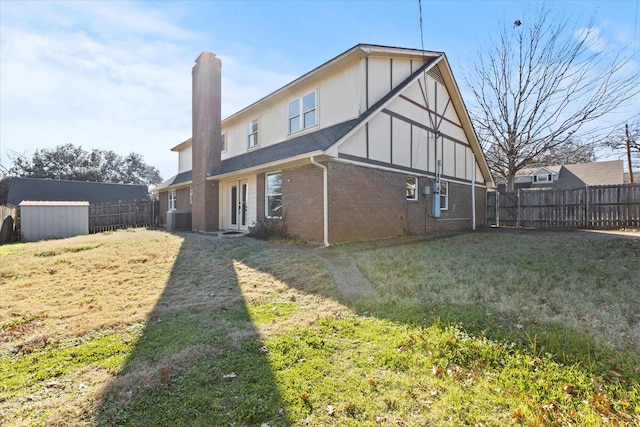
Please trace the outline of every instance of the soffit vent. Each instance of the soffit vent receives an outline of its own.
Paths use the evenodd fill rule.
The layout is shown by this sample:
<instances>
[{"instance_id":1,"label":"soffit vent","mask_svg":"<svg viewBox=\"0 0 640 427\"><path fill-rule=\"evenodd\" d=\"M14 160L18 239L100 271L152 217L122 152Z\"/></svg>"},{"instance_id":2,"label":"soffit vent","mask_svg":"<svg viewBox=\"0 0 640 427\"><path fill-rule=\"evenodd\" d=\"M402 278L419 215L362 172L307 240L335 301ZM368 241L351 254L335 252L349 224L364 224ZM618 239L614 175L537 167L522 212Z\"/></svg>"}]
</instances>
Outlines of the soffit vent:
<instances>
[{"instance_id":1,"label":"soffit vent","mask_svg":"<svg viewBox=\"0 0 640 427\"><path fill-rule=\"evenodd\" d=\"M443 85L445 85L445 83L442 75L439 70L438 66L434 66L426 73L435 80Z\"/></svg>"}]
</instances>

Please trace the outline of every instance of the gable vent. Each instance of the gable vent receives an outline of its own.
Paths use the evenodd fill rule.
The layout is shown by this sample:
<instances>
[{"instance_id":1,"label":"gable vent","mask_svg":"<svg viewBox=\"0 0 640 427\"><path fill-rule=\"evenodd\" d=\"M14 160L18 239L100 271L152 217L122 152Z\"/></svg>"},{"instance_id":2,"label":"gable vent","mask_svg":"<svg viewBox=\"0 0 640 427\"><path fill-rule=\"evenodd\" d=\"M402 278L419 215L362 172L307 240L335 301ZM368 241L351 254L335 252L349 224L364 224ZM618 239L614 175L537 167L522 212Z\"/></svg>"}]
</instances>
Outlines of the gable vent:
<instances>
[{"instance_id":1,"label":"gable vent","mask_svg":"<svg viewBox=\"0 0 640 427\"><path fill-rule=\"evenodd\" d=\"M434 66L426 73L435 80L443 85L445 85L445 83L442 75L440 72L439 68L436 66Z\"/></svg>"}]
</instances>

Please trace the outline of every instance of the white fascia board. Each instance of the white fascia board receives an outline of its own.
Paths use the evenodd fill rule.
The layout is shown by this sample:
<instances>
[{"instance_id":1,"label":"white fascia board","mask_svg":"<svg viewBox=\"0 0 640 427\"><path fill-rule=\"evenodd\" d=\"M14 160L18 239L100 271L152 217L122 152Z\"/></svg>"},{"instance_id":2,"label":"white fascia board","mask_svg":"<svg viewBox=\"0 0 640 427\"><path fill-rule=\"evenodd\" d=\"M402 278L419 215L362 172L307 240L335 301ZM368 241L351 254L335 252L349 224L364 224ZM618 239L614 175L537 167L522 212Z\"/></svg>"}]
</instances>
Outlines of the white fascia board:
<instances>
[{"instance_id":1,"label":"white fascia board","mask_svg":"<svg viewBox=\"0 0 640 427\"><path fill-rule=\"evenodd\" d=\"M291 163L323 155L326 154L320 150L315 151L299 155L268 163L257 165L253 167L243 169L225 174L216 175L211 177L207 177L207 181L215 181L224 179L235 176L240 176L252 173L256 173L263 170L272 169Z\"/></svg>"},{"instance_id":2,"label":"white fascia board","mask_svg":"<svg viewBox=\"0 0 640 427\"><path fill-rule=\"evenodd\" d=\"M192 185L192 181L188 181L182 182L181 183L164 187L159 188L157 187L149 190L149 192L154 194L159 193L165 191L173 190L185 187L187 187Z\"/></svg>"}]
</instances>

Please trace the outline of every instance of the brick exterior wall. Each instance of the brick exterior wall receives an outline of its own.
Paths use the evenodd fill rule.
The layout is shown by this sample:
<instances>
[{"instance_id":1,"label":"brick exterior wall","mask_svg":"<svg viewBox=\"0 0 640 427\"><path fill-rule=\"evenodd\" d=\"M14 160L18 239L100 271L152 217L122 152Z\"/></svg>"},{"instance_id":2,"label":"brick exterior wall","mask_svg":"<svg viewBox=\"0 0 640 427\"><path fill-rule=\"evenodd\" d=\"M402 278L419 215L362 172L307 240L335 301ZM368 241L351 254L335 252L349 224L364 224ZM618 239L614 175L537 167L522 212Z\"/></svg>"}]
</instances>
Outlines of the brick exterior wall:
<instances>
[{"instance_id":1,"label":"brick exterior wall","mask_svg":"<svg viewBox=\"0 0 640 427\"><path fill-rule=\"evenodd\" d=\"M256 209L257 213L256 218L260 219L265 217L265 175L266 174L262 173L257 175L256 180L256 196L257 200Z\"/></svg>"},{"instance_id":2,"label":"brick exterior wall","mask_svg":"<svg viewBox=\"0 0 640 427\"><path fill-rule=\"evenodd\" d=\"M288 234L310 242L322 243L323 239L323 173L322 169L314 165L307 165L290 169L282 170L283 216L284 224ZM263 195L261 200L262 210L264 216L264 180L261 188Z\"/></svg>"},{"instance_id":3,"label":"brick exterior wall","mask_svg":"<svg viewBox=\"0 0 640 427\"><path fill-rule=\"evenodd\" d=\"M187 211L191 211L192 207L189 198L190 190L189 186L184 188L177 189L176 194L176 209Z\"/></svg>"},{"instance_id":4,"label":"brick exterior wall","mask_svg":"<svg viewBox=\"0 0 640 427\"><path fill-rule=\"evenodd\" d=\"M189 187L185 187L176 189L176 209L187 211L192 211L192 208L189 199L190 190ZM167 215L166 214L168 210L168 191L158 193L159 201L159 210L158 214L160 226L166 226Z\"/></svg>"},{"instance_id":5,"label":"brick exterior wall","mask_svg":"<svg viewBox=\"0 0 640 427\"><path fill-rule=\"evenodd\" d=\"M336 162L329 162L329 238L329 242L334 243L385 238L399 236L408 233L406 190L406 175Z\"/></svg>"},{"instance_id":6,"label":"brick exterior wall","mask_svg":"<svg viewBox=\"0 0 640 427\"><path fill-rule=\"evenodd\" d=\"M427 196L422 195L422 188L427 185L433 188L433 180L421 176L418 181L418 201L406 201L406 179L413 174L393 172L329 161L329 222L330 228L329 239L330 243L398 237L402 235L471 228L471 186L449 182L449 197L448 210L441 212L441 218L433 218L432 213L432 192ZM476 226L484 225L485 188L476 187Z\"/></svg>"},{"instance_id":7,"label":"brick exterior wall","mask_svg":"<svg viewBox=\"0 0 640 427\"><path fill-rule=\"evenodd\" d=\"M167 191L158 193L159 205L159 210L158 214L159 222L158 226L166 226L166 213L168 210L168 192Z\"/></svg>"},{"instance_id":8,"label":"brick exterior wall","mask_svg":"<svg viewBox=\"0 0 640 427\"><path fill-rule=\"evenodd\" d=\"M213 231L219 229L219 183L215 181L207 181L206 178L211 175L221 167L221 62L213 53L203 52L198 58L192 72L192 183L193 189L192 226L194 231Z\"/></svg>"}]
</instances>

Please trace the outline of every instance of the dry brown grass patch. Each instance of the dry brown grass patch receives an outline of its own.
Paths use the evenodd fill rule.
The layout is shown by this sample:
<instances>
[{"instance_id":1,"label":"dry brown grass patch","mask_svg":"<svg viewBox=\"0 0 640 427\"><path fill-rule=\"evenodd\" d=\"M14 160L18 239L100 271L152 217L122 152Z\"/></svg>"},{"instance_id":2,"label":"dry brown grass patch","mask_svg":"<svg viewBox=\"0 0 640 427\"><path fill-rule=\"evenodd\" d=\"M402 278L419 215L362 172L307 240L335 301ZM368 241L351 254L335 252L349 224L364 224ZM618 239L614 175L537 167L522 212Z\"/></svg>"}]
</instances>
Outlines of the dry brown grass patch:
<instances>
[{"instance_id":1,"label":"dry brown grass patch","mask_svg":"<svg viewBox=\"0 0 640 427\"><path fill-rule=\"evenodd\" d=\"M36 321L25 324L18 333L8 333L3 329L0 353L5 353L27 343L50 342L125 323L144 321L152 310L164 290L183 239L172 234L143 230L137 230L76 237L68 239L11 245L11 250L0 252L0 290L3 296L0 305L0 325L8 325L36 313L42 314ZM132 245L132 239L135 235L136 244Z\"/></svg>"}]
</instances>

